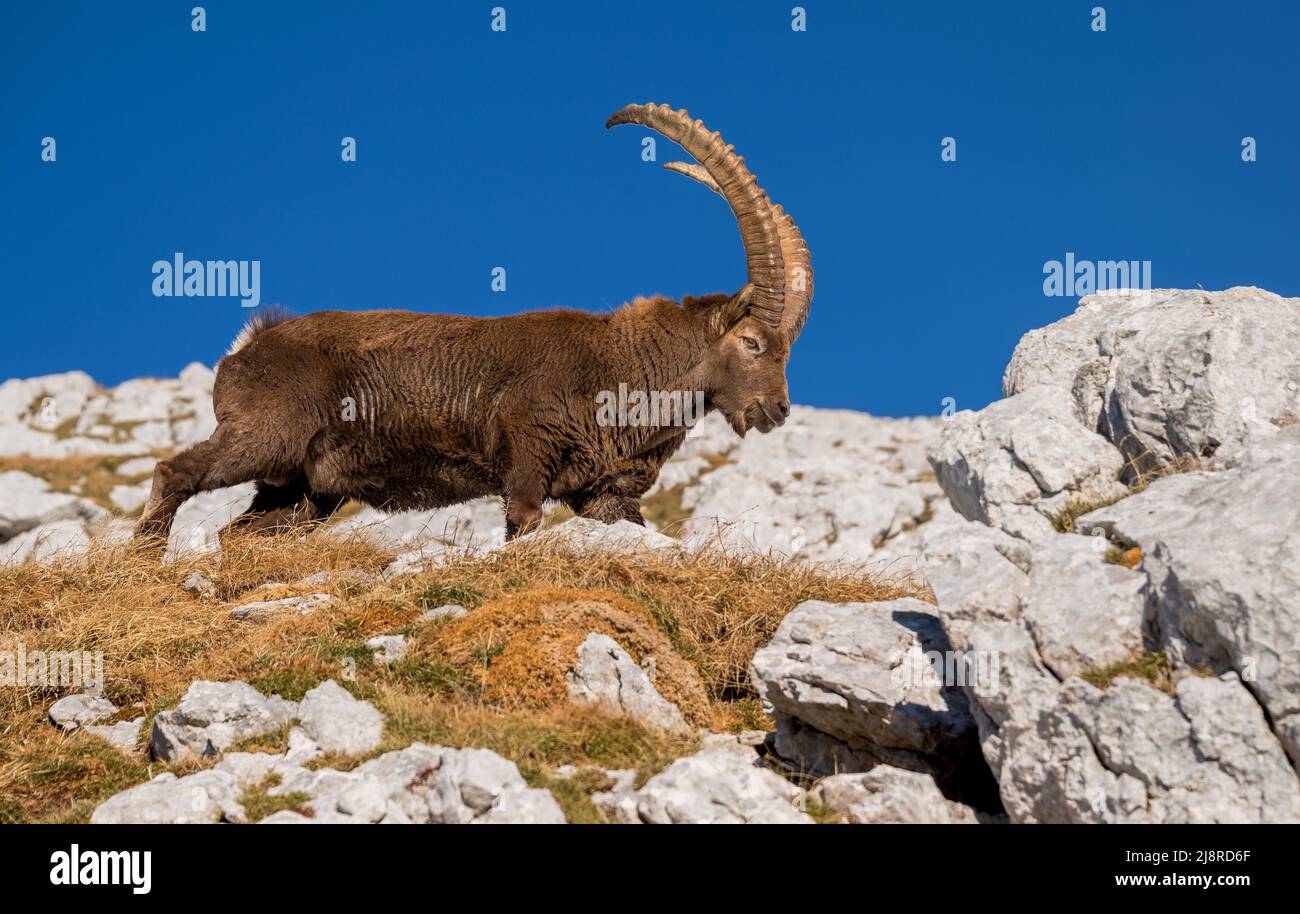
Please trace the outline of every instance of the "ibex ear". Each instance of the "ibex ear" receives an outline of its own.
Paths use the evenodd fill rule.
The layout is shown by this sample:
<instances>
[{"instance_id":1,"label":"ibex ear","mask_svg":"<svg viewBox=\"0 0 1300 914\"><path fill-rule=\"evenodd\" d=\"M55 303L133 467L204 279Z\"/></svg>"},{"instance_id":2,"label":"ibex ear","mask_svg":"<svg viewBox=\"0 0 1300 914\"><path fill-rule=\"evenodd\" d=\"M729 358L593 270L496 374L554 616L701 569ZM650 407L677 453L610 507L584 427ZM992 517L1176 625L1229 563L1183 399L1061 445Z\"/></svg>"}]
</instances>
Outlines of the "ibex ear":
<instances>
[{"instance_id":1,"label":"ibex ear","mask_svg":"<svg viewBox=\"0 0 1300 914\"><path fill-rule=\"evenodd\" d=\"M723 333L748 314L750 299L753 292L753 284L746 284L721 307L720 315Z\"/></svg>"}]
</instances>

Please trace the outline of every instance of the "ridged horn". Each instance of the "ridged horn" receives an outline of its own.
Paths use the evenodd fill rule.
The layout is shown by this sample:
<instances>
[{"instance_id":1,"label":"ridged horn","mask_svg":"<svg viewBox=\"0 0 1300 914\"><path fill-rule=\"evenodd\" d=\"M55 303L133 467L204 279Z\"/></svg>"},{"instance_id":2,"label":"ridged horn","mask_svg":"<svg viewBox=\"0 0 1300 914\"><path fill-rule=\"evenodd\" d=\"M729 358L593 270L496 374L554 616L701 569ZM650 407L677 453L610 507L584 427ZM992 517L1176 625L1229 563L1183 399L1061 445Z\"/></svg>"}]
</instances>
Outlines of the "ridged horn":
<instances>
[{"instance_id":1,"label":"ridged horn","mask_svg":"<svg viewBox=\"0 0 1300 914\"><path fill-rule=\"evenodd\" d=\"M797 337L807 319L813 292L813 275L809 250L797 226L789 215L785 213L779 204L772 208L780 240L786 280L786 309L782 314L783 323L787 325L787 334L791 342ZM676 161L665 163L664 168L691 178L717 193L722 193L718 185L703 167L694 163Z\"/></svg>"},{"instance_id":2,"label":"ridged horn","mask_svg":"<svg viewBox=\"0 0 1300 914\"><path fill-rule=\"evenodd\" d=\"M612 115L605 124L607 128L624 124L637 124L653 129L679 145L700 163L712 183L704 181L724 197L737 219L747 262L748 281L753 287L750 303L750 315L780 327L786 318L786 271L783 259L783 242L775 215L767 197L732 146L726 145L719 133L709 131L700 120L692 120L686 109L674 110L669 106L650 103L629 105ZM673 169L702 181L696 173L683 163L684 167Z\"/></svg>"}]
</instances>

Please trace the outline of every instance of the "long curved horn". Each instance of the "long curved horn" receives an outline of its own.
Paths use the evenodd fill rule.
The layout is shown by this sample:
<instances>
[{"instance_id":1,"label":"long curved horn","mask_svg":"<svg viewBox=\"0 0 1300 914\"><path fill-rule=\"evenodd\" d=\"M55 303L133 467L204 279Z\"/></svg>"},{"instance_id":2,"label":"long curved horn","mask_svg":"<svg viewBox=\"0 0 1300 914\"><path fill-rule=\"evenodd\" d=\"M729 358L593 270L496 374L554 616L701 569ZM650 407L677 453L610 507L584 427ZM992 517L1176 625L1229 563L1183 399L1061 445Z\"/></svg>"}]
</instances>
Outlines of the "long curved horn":
<instances>
[{"instance_id":1,"label":"long curved horn","mask_svg":"<svg viewBox=\"0 0 1300 914\"><path fill-rule=\"evenodd\" d=\"M786 280L786 294L787 308L782 315L782 323L786 325L787 334L791 342L797 337L808 317L813 290L813 274L809 249L792 217L785 213L780 205L776 205L772 211L776 221L781 248ZM704 167L694 163L676 161L665 163L664 168L691 178L717 193L723 194L720 188Z\"/></svg>"},{"instance_id":2,"label":"long curved horn","mask_svg":"<svg viewBox=\"0 0 1300 914\"><path fill-rule=\"evenodd\" d=\"M786 317L786 270L783 259L783 244L776 218L767 197L732 146L725 144L720 134L709 131L700 120L692 120L685 110L673 110L670 106L651 103L630 105L613 114L606 123L607 128L623 124L637 124L650 127L678 144L700 163L737 218L747 261L748 281L754 287L749 306L752 316L781 327Z\"/></svg>"}]
</instances>

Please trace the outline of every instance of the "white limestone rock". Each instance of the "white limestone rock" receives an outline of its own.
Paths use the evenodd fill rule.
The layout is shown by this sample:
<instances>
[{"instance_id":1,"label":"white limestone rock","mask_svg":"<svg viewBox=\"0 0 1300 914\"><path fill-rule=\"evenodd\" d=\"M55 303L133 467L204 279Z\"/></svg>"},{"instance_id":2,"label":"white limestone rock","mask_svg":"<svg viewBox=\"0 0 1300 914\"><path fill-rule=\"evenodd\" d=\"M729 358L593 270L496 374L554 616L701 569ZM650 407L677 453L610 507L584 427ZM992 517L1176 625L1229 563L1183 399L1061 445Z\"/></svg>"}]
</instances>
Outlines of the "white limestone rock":
<instances>
[{"instance_id":1,"label":"white limestone rock","mask_svg":"<svg viewBox=\"0 0 1300 914\"><path fill-rule=\"evenodd\" d=\"M591 632L580 646L574 667L565 673L570 700L580 703L594 703L638 721L667 730L685 731L690 729L679 708L664 698L654 686L644 670L638 666L621 646L607 635Z\"/></svg>"}]
</instances>

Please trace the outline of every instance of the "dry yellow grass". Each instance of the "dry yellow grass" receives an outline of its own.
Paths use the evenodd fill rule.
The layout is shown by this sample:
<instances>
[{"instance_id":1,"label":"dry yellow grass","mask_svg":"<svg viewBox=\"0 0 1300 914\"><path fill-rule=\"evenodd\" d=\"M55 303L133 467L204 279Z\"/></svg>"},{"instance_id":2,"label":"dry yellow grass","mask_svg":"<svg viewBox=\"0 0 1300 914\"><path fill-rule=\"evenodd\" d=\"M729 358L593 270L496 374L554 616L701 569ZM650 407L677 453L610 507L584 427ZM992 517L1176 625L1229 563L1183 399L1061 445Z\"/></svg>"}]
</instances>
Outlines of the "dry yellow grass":
<instances>
[{"instance_id":1,"label":"dry yellow grass","mask_svg":"<svg viewBox=\"0 0 1300 914\"><path fill-rule=\"evenodd\" d=\"M648 610L613 592L557 588L532 588L500 595L460 621L427 628L427 634L412 645L417 652L443 657L466 677L475 677L486 701L505 707L547 708L564 704L567 698L566 670L571 668L581 642L592 632L602 632L617 641L638 664L649 658L655 662L655 687L696 725L707 726L712 722L708 699L696 669L679 656Z\"/></svg>"},{"instance_id":2,"label":"dry yellow grass","mask_svg":"<svg viewBox=\"0 0 1300 914\"><path fill-rule=\"evenodd\" d=\"M558 765L637 768L646 776L694 747L691 738L661 733L591 708L571 708L556 699L561 658L593 629L614 635L637 661L653 655L661 689L697 722L738 729L766 725L748 681L748 661L800 600L868 601L916 594L906 582L880 581L852 568L820 571L774 559L708 552L690 557L575 555L561 544L521 545L480 558L461 557L417 575L386 582L341 574L355 571L376 575L393 557L382 549L318 532L304 537L230 537L219 556L188 557L167 566L119 547L100 546L81 560L0 569L0 649L103 651L108 695L132 717L171 708L195 679L244 680L260 690L293 699L331 677L373 703L387 716L383 751L421 739L447 745L488 747L515 761L531 782L551 785ZM104 797L166 769L142 756L128 758L92 736L61 733L45 719L50 704L68 690L18 686L0 689L0 822L82 820ZM306 589L334 594L338 599L308 615L289 615L259 624L232 619L233 605ZM401 631L411 637L412 651L390 666L374 663L366 638ZM474 610L461 622L420 622L424 609L456 601ZM582 819L593 813L576 786L555 788L569 811ZM198 569L217 585L211 599L192 594L180 585ZM340 574L308 589L293 583L318 570ZM283 735L273 735L256 748L275 750Z\"/></svg>"}]
</instances>

